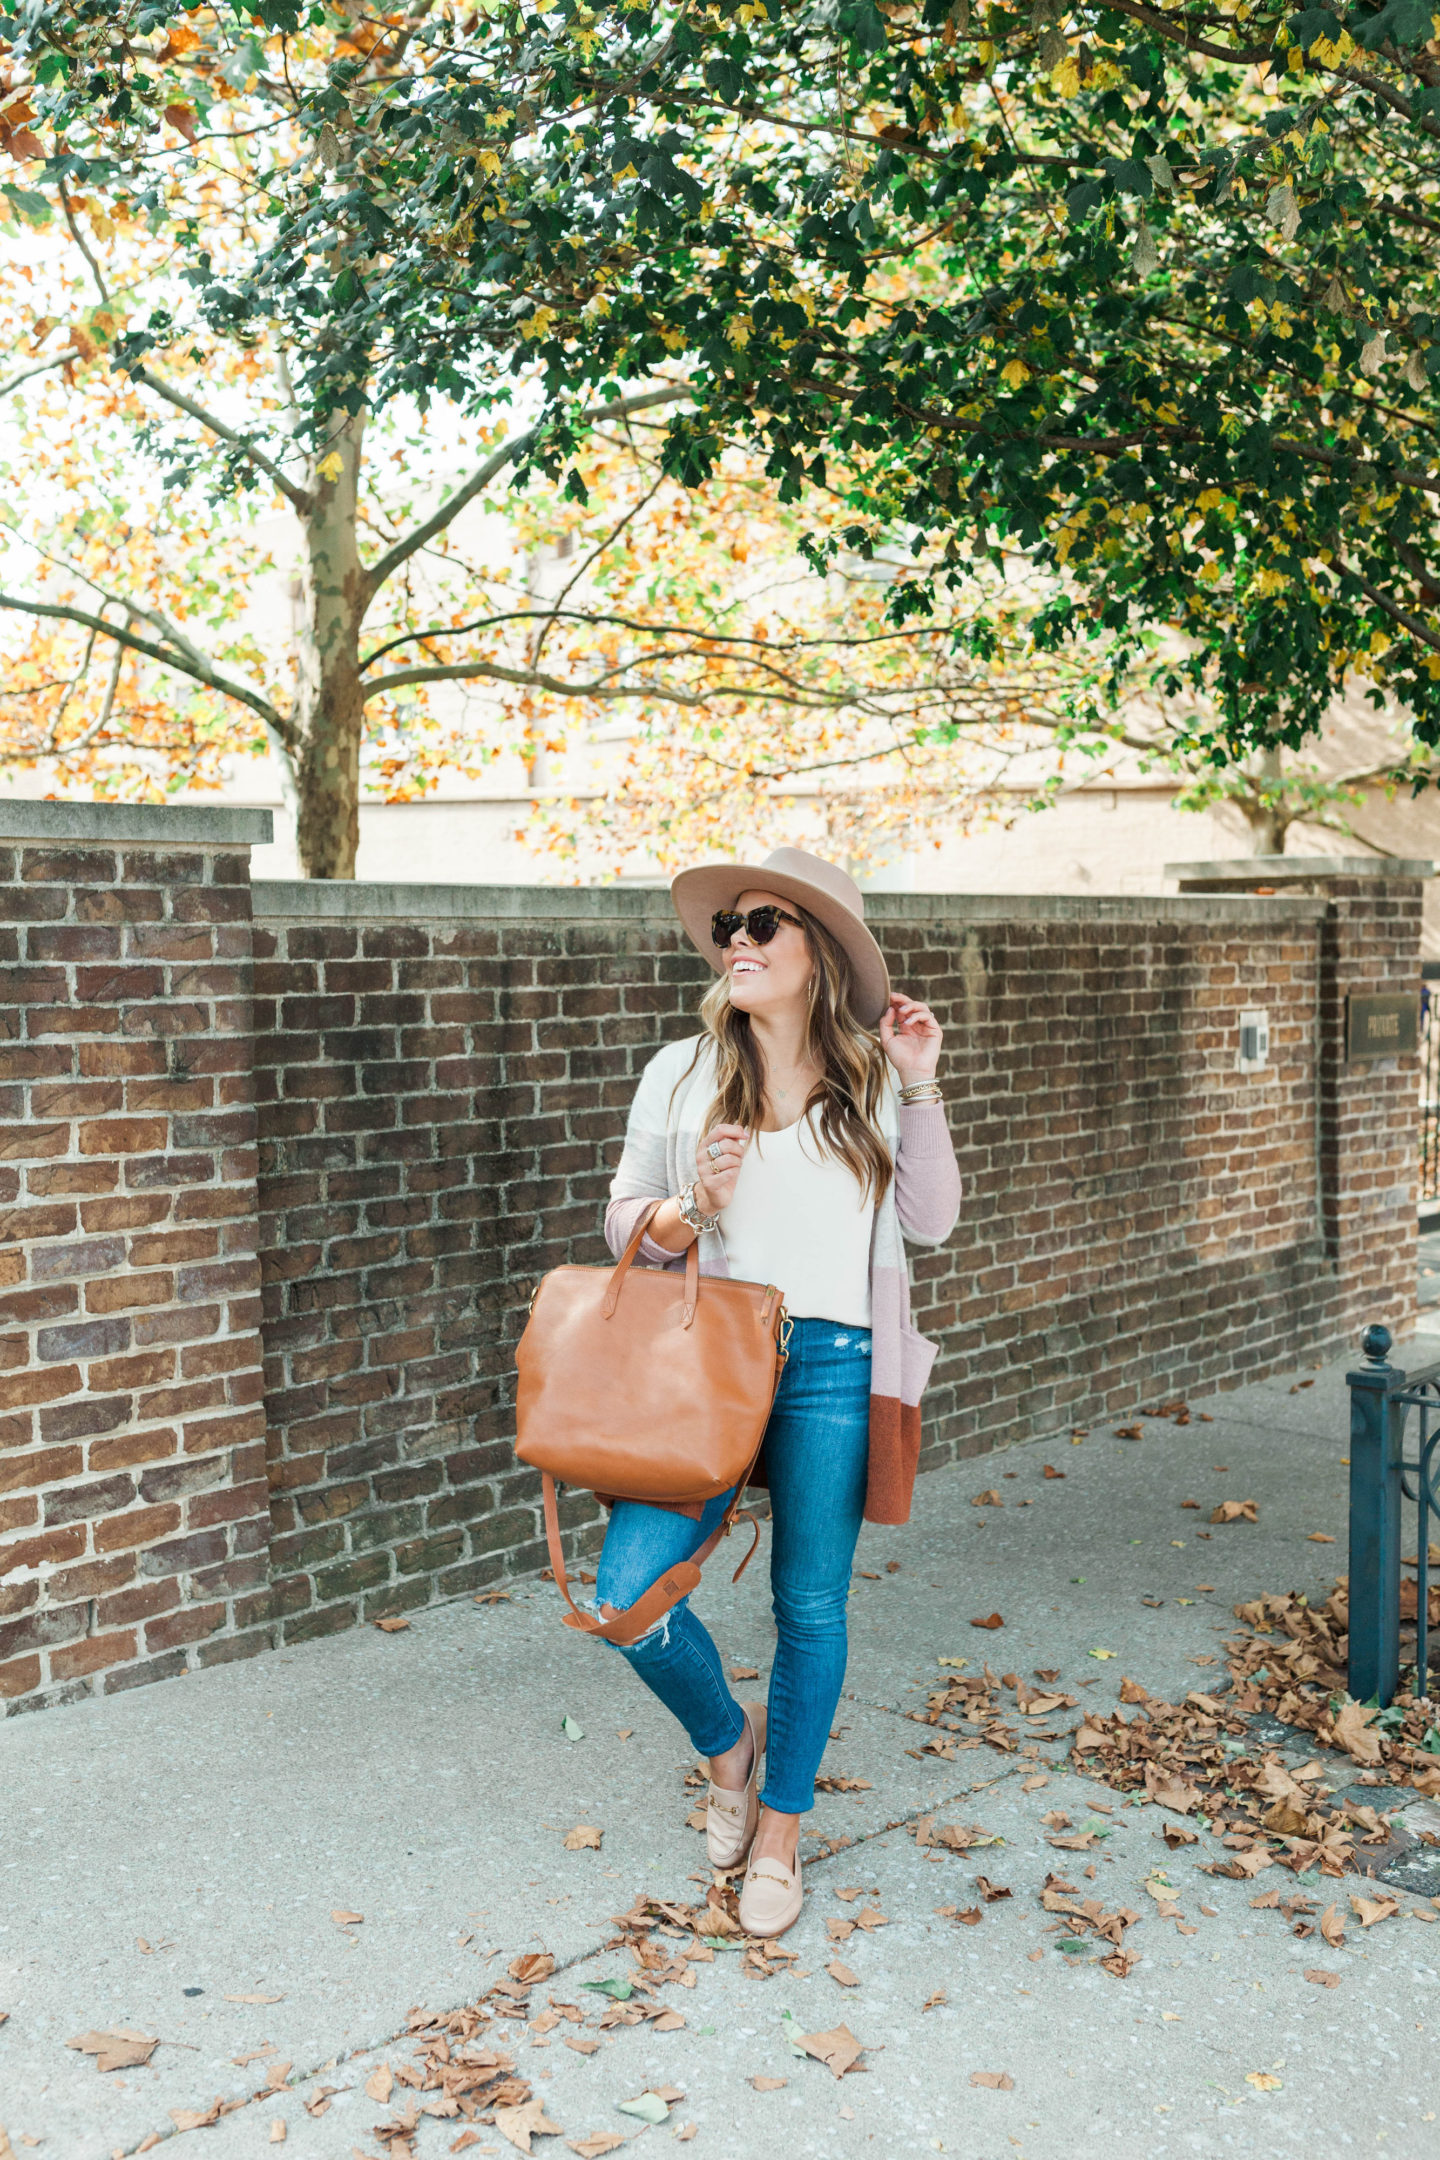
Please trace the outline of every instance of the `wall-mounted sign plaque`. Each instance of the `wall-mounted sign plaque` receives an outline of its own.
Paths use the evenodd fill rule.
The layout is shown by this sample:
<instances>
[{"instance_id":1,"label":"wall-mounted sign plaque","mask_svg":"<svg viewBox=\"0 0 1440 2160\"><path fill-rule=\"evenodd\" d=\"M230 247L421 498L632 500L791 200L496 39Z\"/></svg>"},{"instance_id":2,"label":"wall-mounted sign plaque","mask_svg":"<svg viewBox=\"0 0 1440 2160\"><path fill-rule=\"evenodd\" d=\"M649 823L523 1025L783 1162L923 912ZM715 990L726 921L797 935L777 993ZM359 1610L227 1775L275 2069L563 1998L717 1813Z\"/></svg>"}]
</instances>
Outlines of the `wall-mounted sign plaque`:
<instances>
[{"instance_id":1,"label":"wall-mounted sign plaque","mask_svg":"<svg viewBox=\"0 0 1440 2160\"><path fill-rule=\"evenodd\" d=\"M1413 992L1369 996L1349 996L1346 1001L1346 1056L1353 1061L1414 1052L1418 1045L1418 995Z\"/></svg>"}]
</instances>

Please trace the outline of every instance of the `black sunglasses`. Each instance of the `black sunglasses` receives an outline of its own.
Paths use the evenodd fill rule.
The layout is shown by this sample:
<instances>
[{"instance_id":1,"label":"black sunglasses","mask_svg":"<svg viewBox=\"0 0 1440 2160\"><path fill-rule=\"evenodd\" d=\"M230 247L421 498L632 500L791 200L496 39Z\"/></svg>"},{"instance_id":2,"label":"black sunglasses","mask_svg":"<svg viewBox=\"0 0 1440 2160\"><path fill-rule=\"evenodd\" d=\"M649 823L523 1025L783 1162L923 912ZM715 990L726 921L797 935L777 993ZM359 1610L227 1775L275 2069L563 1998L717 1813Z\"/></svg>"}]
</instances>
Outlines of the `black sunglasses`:
<instances>
[{"instance_id":1,"label":"black sunglasses","mask_svg":"<svg viewBox=\"0 0 1440 2160\"><path fill-rule=\"evenodd\" d=\"M712 936L714 944L722 950L728 948L736 933L744 926L752 943L761 946L768 944L775 936L782 921L804 929L800 919L774 904L767 903L754 907L745 914L732 910L718 909L712 917Z\"/></svg>"}]
</instances>

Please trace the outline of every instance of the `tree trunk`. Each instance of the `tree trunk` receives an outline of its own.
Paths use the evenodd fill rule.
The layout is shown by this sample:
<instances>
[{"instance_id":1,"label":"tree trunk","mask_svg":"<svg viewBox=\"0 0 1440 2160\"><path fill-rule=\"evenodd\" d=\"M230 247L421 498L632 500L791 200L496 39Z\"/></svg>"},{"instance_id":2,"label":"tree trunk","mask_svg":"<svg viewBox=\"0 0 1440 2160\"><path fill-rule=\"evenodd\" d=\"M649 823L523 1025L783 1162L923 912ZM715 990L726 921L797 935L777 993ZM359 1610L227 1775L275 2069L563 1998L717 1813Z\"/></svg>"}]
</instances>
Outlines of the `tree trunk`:
<instances>
[{"instance_id":1,"label":"tree trunk","mask_svg":"<svg viewBox=\"0 0 1440 2160\"><path fill-rule=\"evenodd\" d=\"M353 879L356 866L361 748L364 708L359 666L360 631L365 605L364 576L358 549L357 502L365 413L339 419L307 478L313 506L303 522L305 550L302 578L303 621L299 641L295 719L301 743L295 761L298 848L302 873L307 878Z\"/></svg>"},{"instance_id":2,"label":"tree trunk","mask_svg":"<svg viewBox=\"0 0 1440 2160\"><path fill-rule=\"evenodd\" d=\"M1249 774L1256 784L1255 793L1243 792L1236 799L1249 829L1253 852L1258 855L1279 855L1284 853L1286 834L1295 817L1283 789L1282 753L1277 746L1261 751L1250 763Z\"/></svg>"}]
</instances>

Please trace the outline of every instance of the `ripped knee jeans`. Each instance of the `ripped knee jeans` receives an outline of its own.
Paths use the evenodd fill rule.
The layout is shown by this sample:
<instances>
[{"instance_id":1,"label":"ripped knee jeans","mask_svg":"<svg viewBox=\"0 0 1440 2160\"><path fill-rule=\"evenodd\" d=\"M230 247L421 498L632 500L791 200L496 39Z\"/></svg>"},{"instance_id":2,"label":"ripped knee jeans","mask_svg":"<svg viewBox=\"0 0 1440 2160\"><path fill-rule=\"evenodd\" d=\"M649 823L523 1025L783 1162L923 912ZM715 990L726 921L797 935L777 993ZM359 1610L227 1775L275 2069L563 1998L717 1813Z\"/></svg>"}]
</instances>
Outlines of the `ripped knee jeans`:
<instances>
[{"instance_id":1,"label":"ripped knee jeans","mask_svg":"<svg viewBox=\"0 0 1440 2160\"><path fill-rule=\"evenodd\" d=\"M788 1361L765 1433L764 1461L772 1508L771 1577L776 1643L769 1690L766 1771L761 1797L767 1807L802 1814L813 1805L814 1785L843 1684L847 1653L846 1610L852 1560L862 1516L868 1463L870 1333L806 1317L795 1322ZM678 1719L701 1756L721 1755L740 1739L744 1722L714 1642L686 1599L620 1655ZM619 1501L613 1510L597 1572L596 1598L617 1609L631 1605L667 1568L692 1555L718 1521L732 1495L721 1494L696 1519L638 1502Z\"/></svg>"}]
</instances>

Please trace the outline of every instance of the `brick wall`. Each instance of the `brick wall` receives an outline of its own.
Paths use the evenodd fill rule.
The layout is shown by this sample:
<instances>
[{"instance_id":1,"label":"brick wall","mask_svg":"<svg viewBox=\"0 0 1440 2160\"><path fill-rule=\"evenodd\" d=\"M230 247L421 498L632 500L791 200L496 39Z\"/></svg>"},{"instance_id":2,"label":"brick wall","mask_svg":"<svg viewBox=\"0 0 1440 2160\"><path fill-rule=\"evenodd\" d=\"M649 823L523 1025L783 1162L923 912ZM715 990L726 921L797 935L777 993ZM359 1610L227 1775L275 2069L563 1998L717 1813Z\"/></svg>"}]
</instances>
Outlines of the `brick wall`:
<instances>
[{"instance_id":1,"label":"brick wall","mask_svg":"<svg viewBox=\"0 0 1440 2160\"><path fill-rule=\"evenodd\" d=\"M248 992L250 945L249 845L270 822L248 813L126 811L109 819L85 805L7 804L4 817L34 837L0 841L0 1528L0 1696L9 1702L64 1701L244 1654L268 1641L268 1523L261 1396L252 1053Z\"/></svg>"},{"instance_id":2,"label":"brick wall","mask_svg":"<svg viewBox=\"0 0 1440 2160\"><path fill-rule=\"evenodd\" d=\"M536 1480L512 1456L512 1356L530 1286L550 1265L605 1258L598 1227L635 1077L658 1043L686 1032L708 969L682 941L663 892L265 885L255 887L253 1019L245 855L232 845L86 851L63 865L34 843L18 850L8 878L11 985L1 1039L10 1233L4 1412L23 1423L0 1439L0 1600L0 1666L13 1708L335 1631L543 1565ZM915 1257L917 1323L943 1341L927 1410L926 1465L1133 1408L1157 1392L1242 1381L1338 1345L1373 1317L1403 1329L1414 1304L1414 1062L1346 1069L1336 1028L1345 990L1410 987L1418 971L1419 880L1319 880L1271 898L1220 891L1166 900L876 896L870 914L898 981L934 1004L947 1030L946 1089L968 1193L960 1227L944 1251ZM1237 1071L1239 1009L1270 1012L1271 1066ZM259 1483L255 1244L262 1264L267 1516ZM599 1534L593 1505L570 1497L570 1542L583 1551ZM52 1409L96 1424L58 1440L43 1422ZM105 923L105 949L44 939ZM49 1084L108 1087L105 1097L44 1095ZM119 1319L126 1335L64 1335Z\"/></svg>"}]
</instances>

